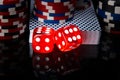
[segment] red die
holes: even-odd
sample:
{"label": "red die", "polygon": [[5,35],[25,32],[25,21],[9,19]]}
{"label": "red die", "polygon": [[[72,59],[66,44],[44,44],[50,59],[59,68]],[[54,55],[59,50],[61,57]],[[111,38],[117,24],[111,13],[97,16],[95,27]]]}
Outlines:
{"label": "red die", "polygon": [[55,30],[51,28],[47,27],[37,27],[36,29],[35,27],[33,34],[32,43],[33,51],[37,53],[49,53],[53,51],[54,45],[54,38]]}
{"label": "red die", "polygon": [[81,32],[77,26],[73,25],[68,25],[70,26],[63,27],[57,30],[55,36],[56,44],[57,46],[60,50],[66,52],[64,51],[69,51],[76,48],[81,44],[82,40],[81,36]]}

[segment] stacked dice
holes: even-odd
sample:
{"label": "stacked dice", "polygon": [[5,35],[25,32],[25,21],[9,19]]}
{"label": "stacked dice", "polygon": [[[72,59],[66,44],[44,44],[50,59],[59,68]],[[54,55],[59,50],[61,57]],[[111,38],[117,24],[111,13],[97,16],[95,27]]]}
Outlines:
{"label": "stacked dice", "polygon": [[115,34],[120,34],[120,1],[118,0],[99,0],[99,5],[97,11],[98,16],[100,24],[101,24],[101,27],[104,32]]}
{"label": "stacked dice", "polygon": [[35,0],[34,13],[33,11],[34,17],[34,18],[41,22],[48,23],[64,23],[73,19],[74,15],[75,1],[77,0]]}
{"label": "stacked dice", "polygon": [[[37,68],[37,71],[44,72],[54,71],[59,73],[63,73],[71,71],[71,69],[74,70],[74,68],[79,66],[78,63],[76,66],[76,62],[78,62],[78,56],[75,56],[80,52],[76,52],[76,50],[80,45],[82,43],[82,39],[81,32],[77,26],[75,25],[67,25],[69,26],[65,26],[60,28],[56,30],[55,30],[52,28],[44,26],[42,27],[38,27],[34,29],[32,41],[32,47],[34,52],[33,55],[33,66],[35,69],[36,70]],[[75,51],[75,55],[74,53]]]}
{"label": "stacked dice", "polygon": [[27,25],[25,24],[27,24],[27,20],[26,16],[27,18],[27,12],[26,14],[27,10],[27,1],[25,0],[1,0],[0,3],[0,40],[6,40],[10,39],[19,38],[23,33],[24,35],[25,30]]}

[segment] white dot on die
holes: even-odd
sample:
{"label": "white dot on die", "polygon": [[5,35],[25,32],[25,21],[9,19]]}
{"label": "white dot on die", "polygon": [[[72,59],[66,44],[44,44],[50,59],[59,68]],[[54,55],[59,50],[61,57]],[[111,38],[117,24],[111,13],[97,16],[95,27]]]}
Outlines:
{"label": "white dot on die", "polygon": [[58,33],[58,36],[61,37],[61,33]]}
{"label": "white dot on die", "polygon": [[67,34],[69,34],[69,31],[67,30],[63,31]]}
{"label": "white dot on die", "polygon": [[50,31],[52,29],[49,28],[45,29]]}
{"label": "white dot on die", "polygon": [[45,32],[50,32],[49,28],[48,30],[45,30]]}
{"label": "white dot on die", "polygon": [[61,45],[59,43],[58,48],[61,49]]}
{"label": "white dot on die", "polygon": [[75,41],[76,41],[76,37],[74,36],[71,38]]}
{"label": "white dot on die", "polygon": [[37,41],[35,42],[40,42],[40,38],[37,37],[35,40]]}
{"label": "white dot on die", "polygon": [[81,39],[81,36],[79,35],[77,35],[77,39]]}
{"label": "white dot on die", "polygon": [[49,67],[50,66],[46,65],[45,68],[48,69]]}
{"label": "white dot on die", "polygon": [[38,55],[36,58],[37,61],[40,61],[40,57]]}
{"label": "white dot on die", "polygon": [[40,68],[40,65],[38,64],[37,63],[36,68]]}
{"label": "white dot on die", "polygon": [[40,50],[40,46],[36,46],[36,50]]}
{"label": "white dot on die", "polygon": [[62,58],[58,57],[58,61],[61,61],[61,59]]}
{"label": "white dot on die", "polygon": [[64,66],[61,66],[62,71],[64,68]]}
{"label": "white dot on die", "polygon": [[44,33],[48,34],[51,33],[47,31]]}
{"label": "white dot on die", "polygon": [[65,42],[63,40],[62,43],[63,47],[65,44]]}
{"label": "white dot on die", "polygon": [[73,28],[74,31],[78,31],[78,29],[77,28]]}
{"label": "white dot on die", "polygon": [[41,29],[43,28],[39,27],[37,30],[37,33],[41,33],[42,30]]}
{"label": "white dot on die", "polygon": [[50,30],[52,28],[47,28],[47,30]]}
{"label": "white dot on die", "polygon": [[55,40],[58,40],[57,36],[55,36]]}
{"label": "white dot on die", "polygon": [[49,47],[45,47],[45,50],[48,51],[51,49]]}
{"label": "white dot on die", "polygon": [[69,31],[71,33],[74,31],[70,28]]}
{"label": "white dot on die", "polygon": [[46,37],[45,42],[49,43],[47,42],[50,42],[50,40],[51,39],[47,38]]}
{"label": "white dot on die", "polygon": [[70,42],[72,42],[72,38],[69,37],[68,40]]}
{"label": "white dot on die", "polygon": [[49,58],[47,57],[44,59],[47,61],[49,61]]}

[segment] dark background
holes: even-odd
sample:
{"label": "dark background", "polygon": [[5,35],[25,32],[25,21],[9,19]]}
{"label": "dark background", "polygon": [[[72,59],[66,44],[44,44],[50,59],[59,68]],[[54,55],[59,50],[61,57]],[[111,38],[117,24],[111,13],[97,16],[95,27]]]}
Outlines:
{"label": "dark background", "polygon": [[[20,39],[8,41],[1,41],[0,44],[3,44],[9,48],[10,49],[5,48],[7,49],[3,50],[3,53],[0,53],[0,80],[9,80],[13,79],[18,80],[26,80],[24,79],[30,80],[28,79],[37,80],[74,80],[72,79],[79,80],[92,80],[90,79],[100,80],[107,79],[105,80],[111,79],[116,80],[120,80],[120,42],[120,35],[116,35],[110,34],[103,32],[101,32],[100,44],[95,46],[91,45],[81,45],[81,48],[84,50],[86,48],[90,49],[84,53],[83,54],[81,49],[81,56],[79,56],[79,60],[80,68],[79,70],[75,71],[63,76],[53,73],[43,74],[45,75],[39,74],[39,77],[36,77],[34,73],[34,70],[32,64],[32,60],[29,56],[29,41],[28,43],[29,35],[29,29],[27,29],[26,32],[23,37],[20,38]],[[96,10],[97,6],[97,0],[93,0],[94,7]],[[6,57],[7,55],[7,59]]]}

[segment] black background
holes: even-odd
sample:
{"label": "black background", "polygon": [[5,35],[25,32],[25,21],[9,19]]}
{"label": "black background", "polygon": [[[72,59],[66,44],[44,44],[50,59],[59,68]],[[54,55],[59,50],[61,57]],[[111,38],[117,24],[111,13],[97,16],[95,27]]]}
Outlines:
{"label": "black background", "polygon": [[[79,80],[91,80],[93,79],[98,80],[102,80],[107,79],[105,80],[111,79],[116,80],[120,80],[120,43],[120,35],[106,34],[108,33],[101,32],[102,34],[100,40],[100,44],[96,46],[90,45],[82,45],[82,47],[87,47],[92,49],[92,52],[91,50],[87,51],[92,53],[90,54],[80,54],[83,56],[80,56],[80,60],[79,65],[80,63],[80,68],[79,70],[68,74],[63,76],[56,74],[54,74],[50,73],[45,75],[41,75],[39,78],[35,76],[33,67],[32,66],[32,60],[29,56],[29,41],[28,43],[29,35],[29,29],[27,29],[26,32],[22,38],[12,41],[0,41],[0,44],[5,44],[6,46],[11,48],[11,46],[13,47],[15,46],[15,49],[7,50],[2,53],[0,53],[0,58],[5,57],[9,55],[10,56],[4,63],[0,62],[0,80],[9,80],[13,79],[18,80],[30,80],[28,79],[37,80],[74,80],[72,79]],[[20,49],[19,48],[23,49],[16,55],[14,54],[14,50]],[[93,0],[94,7],[96,10],[97,6],[97,0]],[[11,64],[13,63],[16,65],[12,65],[12,68],[10,68],[10,64]],[[95,56],[93,52],[96,52],[97,56]],[[22,44],[18,44],[22,41],[23,41]],[[16,45],[17,45],[19,46],[16,47]],[[95,51],[94,50],[95,48]],[[97,51],[96,50],[97,48]]]}

